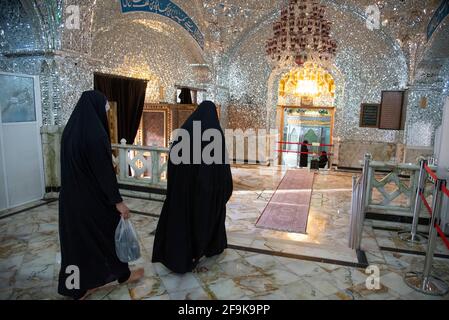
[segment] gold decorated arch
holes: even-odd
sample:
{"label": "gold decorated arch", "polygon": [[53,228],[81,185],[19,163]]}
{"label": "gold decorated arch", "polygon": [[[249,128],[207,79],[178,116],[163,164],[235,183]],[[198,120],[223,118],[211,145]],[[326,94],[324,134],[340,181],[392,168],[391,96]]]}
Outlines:
{"label": "gold decorated arch", "polygon": [[293,69],[282,77],[279,84],[279,98],[281,104],[289,104],[293,103],[299,105],[296,101],[303,99],[312,100],[317,102],[321,105],[332,105],[335,97],[335,83],[331,74],[319,65],[312,63],[307,63],[302,66]]}

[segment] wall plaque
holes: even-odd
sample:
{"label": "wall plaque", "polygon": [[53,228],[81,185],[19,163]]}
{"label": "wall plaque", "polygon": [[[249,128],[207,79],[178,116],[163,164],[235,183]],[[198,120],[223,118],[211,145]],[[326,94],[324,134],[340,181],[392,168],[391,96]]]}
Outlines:
{"label": "wall plaque", "polygon": [[359,127],[379,128],[377,127],[379,127],[380,105],[381,104],[361,104],[360,119]]}

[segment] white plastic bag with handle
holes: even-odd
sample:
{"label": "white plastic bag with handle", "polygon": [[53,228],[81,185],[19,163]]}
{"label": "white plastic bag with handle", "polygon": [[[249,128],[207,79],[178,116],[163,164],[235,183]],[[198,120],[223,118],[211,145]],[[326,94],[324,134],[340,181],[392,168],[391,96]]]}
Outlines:
{"label": "white plastic bag with handle", "polygon": [[121,218],[121,220],[118,225],[115,232],[115,242],[116,252],[118,257],[120,261],[126,263],[134,261],[140,258],[140,248],[136,232],[132,224],[129,219],[125,219]]}

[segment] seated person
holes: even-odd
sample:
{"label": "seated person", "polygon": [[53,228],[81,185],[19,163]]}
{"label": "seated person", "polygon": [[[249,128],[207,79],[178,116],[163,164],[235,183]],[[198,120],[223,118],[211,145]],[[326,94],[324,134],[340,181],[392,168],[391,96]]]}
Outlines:
{"label": "seated person", "polygon": [[321,154],[319,158],[319,168],[325,168],[328,162],[327,152],[326,151],[322,151],[324,152],[321,152]]}

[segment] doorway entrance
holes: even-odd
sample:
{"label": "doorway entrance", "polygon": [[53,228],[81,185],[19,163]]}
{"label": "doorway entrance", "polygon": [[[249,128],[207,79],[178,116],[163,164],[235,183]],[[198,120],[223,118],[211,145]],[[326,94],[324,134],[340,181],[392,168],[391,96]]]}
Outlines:
{"label": "doorway entrance", "polygon": [[300,143],[307,141],[312,145],[308,147],[309,154],[308,159],[309,164],[314,159],[318,159],[320,153],[324,151],[331,155],[331,146],[333,143],[333,132],[335,112],[335,107],[304,107],[278,106],[279,122],[278,127],[283,129],[280,131],[280,149],[279,164],[285,165],[290,167],[294,167],[298,166],[301,146]]}
{"label": "doorway entrance", "polygon": [[[294,167],[299,165],[300,152],[307,152],[308,163],[319,158],[321,152],[326,152],[330,160],[333,133],[335,110],[334,106],[336,86],[331,74],[321,66],[312,62],[308,62],[292,69],[281,77],[278,90],[277,125],[279,132],[279,164]],[[301,144],[308,141],[307,151],[301,151]],[[331,168],[331,160],[326,167]]]}

